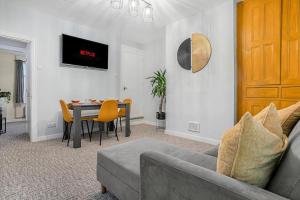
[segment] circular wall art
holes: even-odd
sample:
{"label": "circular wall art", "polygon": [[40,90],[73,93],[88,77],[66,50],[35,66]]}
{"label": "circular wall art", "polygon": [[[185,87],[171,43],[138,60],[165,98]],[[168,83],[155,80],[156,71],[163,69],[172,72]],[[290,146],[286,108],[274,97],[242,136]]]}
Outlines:
{"label": "circular wall art", "polygon": [[177,53],[177,58],[179,65],[183,68],[187,70],[191,70],[191,39],[189,38],[185,40],[180,46]]}
{"label": "circular wall art", "polygon": [[198,33],[193,33],[191,40],[190,38],[184,41],[180,46],[178,50],[177,57],[178,62],[182,68],[186,69],[187,70],[191,70],[191,68],[193,73],[195,73],[201,71],[208,63],[210,59],[212,51],[211,45],[207,37],[202,34]]}

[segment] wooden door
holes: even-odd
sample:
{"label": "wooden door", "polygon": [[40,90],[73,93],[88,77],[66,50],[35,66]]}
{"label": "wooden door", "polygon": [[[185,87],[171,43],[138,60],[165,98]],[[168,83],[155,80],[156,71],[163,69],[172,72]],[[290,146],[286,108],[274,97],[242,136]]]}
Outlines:
{"label": "wooden door", "polygon": [[238,19],[237,23],[238,47],[237,51],[238,59],[238,120],[246,111],[250,111],[254,115],[271,102],[274,102],[278,108],[284,108],[300,100],[300,6],[300,0],[245,0],[242,5],[237,7]]}
{"label": "wooden door", "polygon": [[300,57],[299,53],[300,43],[300,0],[283,0],[283,4],[282,37],[282,84],[287,85],[300,85]]}
{"label": "wooden door", "polygon": [[262,86],[276,84],[280,84],[280,44],[281,22],[281,0],[249,0],[245,2],[244,10],[245,46],[245,52],[243,58],[246,76],[246,85]]}
{"label": "wooden door", "polygon": [[282,60],[281,77],[282,88],[281,89],[281,107],[285,107],[290,105],[300,100],[300,54],[299,50],[300,46],[300,0],[283,0],[282,30],[282,52],[281,56]]}
{"label": "wooden door", "polygon": [[281,80],[281,56],[281,0],[246,0],[237,7],[237,14],[238,18],[243,18],[238,20],[238,55],[238,97],[238,119],[247,111],[255,114],[271,102],[279,101],[280,93],[279,87]]}
{"label": "wooden door", "polygon": [[237,83],[238,81],[237,88],[237,115],[238,121],[242,115],[243,115],[244,110],[243,103],[243,78],[244,80],[243,73],[244,75],[243,70],[242,64],[243,62],[243,50],[244,52],[243,45],[243,35],[244,31],[243,24],[244,4],[244,2],[239,2],[241,3],[238,3],[236,8],[237,16],[237,66],[238,70],[237,71]]}

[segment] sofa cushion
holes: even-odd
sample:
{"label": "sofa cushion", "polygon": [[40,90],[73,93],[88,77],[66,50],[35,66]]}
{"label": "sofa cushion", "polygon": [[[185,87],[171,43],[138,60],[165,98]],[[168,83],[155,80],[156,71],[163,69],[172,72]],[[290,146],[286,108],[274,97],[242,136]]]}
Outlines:
{"label": "sofa cushion", "polygon": [[119,178],[123,183],[126,183],[134,189],[134,190],[139,191],[140,160],[140,155],[145,152],[150,151],[158,152],[172,156],[183,160],[212,170],[216,170],[216,157],[211,156],[195,152],[192,152],[167,143],[161,142],[157,140],[149,139],[146,138],[118,145],[99,151],[97,155],[98,157],[97,164],[108,171],[114,176]]}
{"label": "sofa cushion", "polygon": [[274,174],[273,177],[269,183],[267,189],[272,192],[293,200],[300,199],[300,120],[294,128],[290,134],[289,139],[289,143],[286,151],[283,157],[277,170]]}
{"label": "sofa cushion", "polygon": [[244,182],[261,187],[265,187],[271,177],[272,173],[281,157],[282,154],[287,146],[287,137],[282,134],[279,136],[271,132],[261,124],[262,123],[255,120],[250,113],[246,113],[235,127],[225,133],[222,138],[219,149],[217,164],[217,172]]}
{"label": "sofa cushion", "polygon": [[281,124],[283,129],[283,133],[288,136],[290,136],[289,135],[293,128],[300,118],[300,100],[299,102],[288,107],[283,109],[279,110],[279,115],[281,119]]}

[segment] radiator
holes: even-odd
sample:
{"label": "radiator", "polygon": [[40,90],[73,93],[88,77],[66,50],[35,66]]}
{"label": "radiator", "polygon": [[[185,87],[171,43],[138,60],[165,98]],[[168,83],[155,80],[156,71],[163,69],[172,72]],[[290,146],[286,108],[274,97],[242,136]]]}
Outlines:
{"label": "radiator", "polygon": [[16,104],[15,109],[15,117],[16,119],[25,118],[25,104]]}

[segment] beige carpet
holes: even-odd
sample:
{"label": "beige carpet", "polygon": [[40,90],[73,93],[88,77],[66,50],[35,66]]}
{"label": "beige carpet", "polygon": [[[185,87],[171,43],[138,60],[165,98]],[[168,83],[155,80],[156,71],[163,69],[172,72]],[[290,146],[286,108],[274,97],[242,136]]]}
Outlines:
{"label": "beige carpet", "polygon": [[163,134],[162,131],[156,131],[155,127],[146,125],[137,125],[132,127],[132,134],[130,138],[125,138],[124,133],[119,133],[120,137],[120,142],[117,141],[112,132],[109,138],[104,137],[103,142],[103,146],[99,147],[99,134],[94,134],[92,143],[90,143],[87,137],[82,140],[82,148],[78,149],[74,149],[66,146],[66,142],[62,143],[60,139],[35,143],[30,143],[27,134],[8,133],[0,136],[0,199],[10,200],[11,199],[106,199],[115,199],[109,194],[106,196],[101,196],[100,191],[100,185],[96,178],[96,152],[100,149],[145,137],[148,137],[167,142],[195,151],[201,152],[206,150],[212,146],[204,143],[179,138]]}

